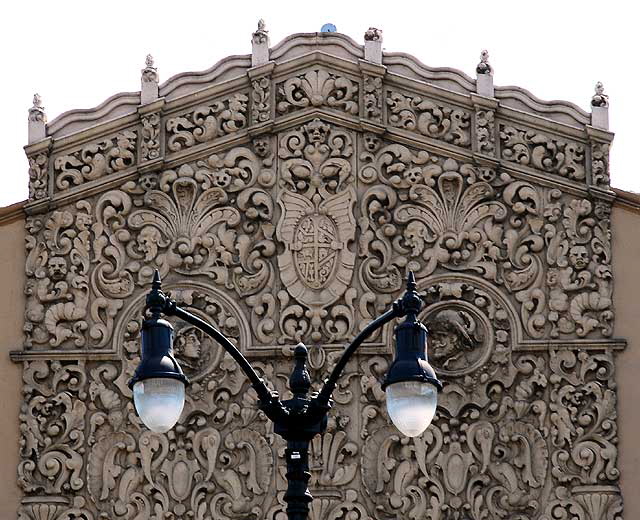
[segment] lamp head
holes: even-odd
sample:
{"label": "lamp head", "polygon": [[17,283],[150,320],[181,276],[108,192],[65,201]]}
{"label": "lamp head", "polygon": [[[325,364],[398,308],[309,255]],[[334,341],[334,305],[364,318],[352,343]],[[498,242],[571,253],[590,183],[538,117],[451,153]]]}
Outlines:
{"label": "lamp head", "polygon": [[416,290],[415,280],[412,273],[409,273],[407,292],[399,303],[406,314],[406,321],[395,328],[395,357],[382,386],[387,395],[387,409],[392,420],[401,432],[411,437],[419,435],[429,426],[435,414],[437,403],[437,392],[443,388],[427,358],[427,341],[428,333],[426,327],[416,319],[422,305],[422,301]]}
{"label": "lamp head", "polygon": [[[184,405],[185,395],[185,386],[188,380],[173,355],[173,328],[169,322],[159,317],[159,311],[148,306],[152,312],[152,317],[143,321],[141,333],[142,343],[142,354],[140,363],[128,385],[133,391],[136,409],[143,423],[151,430],[160,433],[164,433],[173,427],[179,418]],[[159,279],[156,272],[153,289],[147,299],[147,303],[159,294],[163,296],[160,290]]]}

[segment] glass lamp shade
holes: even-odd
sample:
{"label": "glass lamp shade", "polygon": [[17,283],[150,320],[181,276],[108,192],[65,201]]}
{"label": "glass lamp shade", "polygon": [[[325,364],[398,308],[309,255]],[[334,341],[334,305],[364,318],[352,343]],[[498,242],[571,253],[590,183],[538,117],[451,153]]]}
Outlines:
{"label": "glass lamp shade", "polygon": [[415,437],[421,435],[432,421],[436,411],[437,401],[437,389],[432,383],[416,381],[401,381],[389,385],[385,388],[388,413],[392,421],[401,433],[410,437]]}
{"label": "glass lamp shade", "polygon": [[136,382],[133,386],[134,403],[138,414],[144,424],[151,430],[157,433],[164,433],[168,431],[176,424],[183,410],[185,399],[185,385],[183,381],[173,378],[150,378]]}

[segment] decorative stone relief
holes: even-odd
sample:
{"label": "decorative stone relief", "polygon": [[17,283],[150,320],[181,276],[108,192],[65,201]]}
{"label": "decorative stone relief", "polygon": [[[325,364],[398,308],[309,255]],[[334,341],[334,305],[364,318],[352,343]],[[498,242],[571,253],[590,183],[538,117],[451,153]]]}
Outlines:
{"label": "decorative stone relief", "polygon": [[610,146],[608,143],[592,142],[591,145],[591,162],[592,180],[593,184],[608,187],[610,183],[609,164],[609,150]]}
{"label": "decorative stone relief", "polygon": [[251,97],[252,101],[251,120],[253,124],[258,124],[263,123],[269,120],[271,116],[271,81],[269,77],[264,76],[253,80],[252,85]]}
{"label": "decorative stone relief", "polygon": [[166,122],[167,147],[171,151],[176,152],[227,134],[232,134],[247,127],[247,115],[248,96],[242,93],[237,93],[224,100],[201,106],[187,114],[180,116],[168,118]]}
{"label": "decorative stone relief", "polygon": [[470,134],[470,115],[464,110],[439,104],[432,100],[417,96],[409,96],[397,91],[388,91],[386,101],[389,112],[388,120],[391,126],[414,132],[463,147],[467,148],[471,145]]}
{"label": "decorative stone relief", "polygon": [[29,201],[39,200],[48,196],[48,186],[49,178],[48,171],[49,155],[46,151],[45,153],[38,153],[32,156],[28,157],[29,167]]}
{"label": "decorative stone relief", "polygon": [[86,145],[79,150],[70,154],[57,156],[54,160],[54,186],[56,191],[63,191],[88,181],[99,179],[106,175],[121,171],[134,166],[136,162],[136,146],[137,134],[132,131],[123,131],[112,137],[99,142]]}
{"label": "decorative stone relief", "polygon": [[508,161],[528,166],[574,180],[585,180],[585,153],[584,146],[577,143],[556,139],[536,131],[516,128],[512,126],[500,125],[500,135],[502,158]]}
{"label": "decorative stone relief", "polygon": [[299,109],[323,106],[355,115],[359,113],[358,84],[349,78],[329,72],[323,69],[309,70],[304,74],[290,78],[277,86],[277,110],[279,114],[285,114]]}
{"label": "decorative stone relief", "polygon": [[361,198],[359,224],[361,232],[359,242],[360,272],[370,299],[379,302],[375,315],[391,300],[380,298],[379,293],[394,293],[400,290],[404,271],[410,268],[420,277],[432,275],[440,266],[454,272],[471,272],[504,287],[520,308],[522,323],[525,333],[532,338],[577,333],[581,338],[598,329],[603,336],[611,335],[612,310],[611,305],[609,222],[606,205],[563,196],[559,190],[542,188],[487,168],[445,159],[425,151],[415,151],[398,144],[385,144],[365,136],[363,146],[372,151],[361,154],[360,181],[371,186]]}
{"label": "decorative stone relief", "polygon": [[495,146],[495,113],[493,110],[483,109],[477,109],[475,114],[477,149],[478,152],[490,156],[495,156],[496,151]]}
{"label": "decorative stone relief", "polygon": [[160,113],[153,113],[147,114],[141,117],[141,122],[142,126],[141,133],[141,161],[150,161],[160,157],[160,126],[161,120]]}
{"label": "decorative stone relief", "polygon": [[[436,520],[538,519],[622,520],[618,484],[615,374],[610,339],[613,324],[610,220],[611,204],[586,191],[587,168],[595,183],[606,184],[608,145],[593,141],[587,162],[582,145],[551,135],[499,124],[500,143],[495,143],[495,123],[489,100],[473,109],[476,142],[472,144],[470,111],[394,90],[385,94],[390,127],[406,129],[401,140],[357,130],[357,118],[338,125],[345,113],[381,124],[383,83],[362,71],[362,99],[357,80],[315,66],[272,87],[261,71],[249,90],[168,118],[166,145],[173,153],[204,143],[189,156],[153,171],[134,171],[139,137],[139,163],[160,157],[160,114],[144,114],[139,135],[124,131],[61,156],[53,153],[55,190],[63,190],[132,167],[126,179],[92,188],[86,197],[56,198],[44,212],[27,216],[25,339],[19,481],[24,494],[20,520],[132,520],[174,518],[241,520],[285,520],[284,446],[256,405],[256,396],[236,364],[217,344],[193,327],[175,319],[175,354],[191,381],[178,427],[164,436],[146,431],[135,413],[127,383],[139,361],[139,334],[145,297],[155,268],[160,270],[165,287],[179,304],[217,327],[248,355],[259,374],[286,400],[294,344],[307,342],[312,390],[317,390],[337,360],[344,344],[399,297],[408,269],[415,272],[426,305],[420,317],[430,331],[429,359],[445,384],[433,425],[418,439],[403,438],[389,422],[381,385],[389,365],[393,324],[365,343],[339,380],[327,431],[311,443],[310,464],[313,520],[431,519]],[[277,115],[313,107],[319,112],[249,140],[246,133],[214,150],[205,143],[269,120],[273,95]],[[502,159],[585,183],[571,189],[473,161],[471,151],[495,157],[500,144]],[[47,197],[47,155],[30,156],[30,198]],[[461,148],[457,153],[446,153],[410,131]]]}
{"label": "decorative stone relief", "polygon": [[382,88],[383,82],[382,78],[377,76],[365,75],[363,80],[364,88],[363,100],[364,108],[364,116],[372,121],[380,123],[382,122],[383,98],[383,92]]}

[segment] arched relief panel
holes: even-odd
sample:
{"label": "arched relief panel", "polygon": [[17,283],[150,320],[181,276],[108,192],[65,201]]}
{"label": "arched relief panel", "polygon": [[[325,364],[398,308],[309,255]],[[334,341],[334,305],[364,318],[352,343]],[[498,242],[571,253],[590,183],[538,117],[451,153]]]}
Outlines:
{"label": "arched relief panel", "polygon": [[[414,271],[426,305],[420,316],[430,330],[430,359],[445,384],[434,423],[420,439],[402,438],[389,422],[381,386],[390,363],[393,326],[368,340],[339,381],[327,432],[313,440],[310,467],[314,520],[510,518],[550,520],[571,515],[582,520],[620,520],[613,350],[621,343],[611,339],[613,318],[608,199],[586,191],[590,161],[566,153],[585,144],[575,128],[569,137],[510,119],[506,135],[498,108],[486,106],[483,127],[463,100],[437,99],[431,89],[408,89],[382,75],[369,87],[355,67],[333,67],[307,62],[263,76],[276,124],[245,116],[257,107],[245,90],[221,93],[208,107],[184,106],[159,115],[157,142],[176,145],[170,162],[155,156],[139,170],[136,162],[102,179],[70,175],[74,190],[60,191],[49,207],[39,206],[27,218],[25,350],[15,356],[24,363],[19,481],[24,493],[21,519],[38,520],[163,518],[284,519],[283,445],[256,406],[256,396],[233,361],[196,329],[176,321],[175,353],[191,380],[185,410],[175,431],[163,436],[146,431],[137,417],[126,384],[137,364],[141,310],[155,267],[174,298],[230,336],[274,389],[287,399],[293,345],[307,343],[313,390],[317,390],[349,340],[401,295],[408,270]],[[67,163],[83,173],[81,149],[67,153]],[[387,133],[372,123],[391,122]]]}

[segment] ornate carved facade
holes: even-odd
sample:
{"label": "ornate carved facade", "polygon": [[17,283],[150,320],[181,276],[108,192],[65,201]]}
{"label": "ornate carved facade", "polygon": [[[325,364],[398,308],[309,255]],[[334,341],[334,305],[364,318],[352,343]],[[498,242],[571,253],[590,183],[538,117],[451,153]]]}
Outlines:
{"label": "ornate carved facade", "polygon": [[[95,110],[95,120],[73,111],[48,124],[48,137],[28,147],[30,180],[23,350],[13,356],[24,366],[19,482],[24,494],[21,520],[284,519],[284,446],[256,406],[256,398],[240,370],[215,343],[190,326],[176,322],[176,354],[192,382],[179,426],[165,436],[147,431],[138,419],[126,384],[138,362],[141,313],[154,268],[158,268],[172,297],[231,336],[273,387],[286,396],[293,344],[306,342],[315,386],[327,375],[345,343],[397,298],[408,270],[414,270],[427,305],[422,317],[431,332],[430,359],[445,384],[434,423],[421,438],[405,438],[388,421],[381,384],[390,360],[392,327],[367,342],[340,382],[327,432],[312,443],[313,520],[416,520],[553,519],[610,520],[623,518],[618,482],[614,353],[624,342],[614,339],[608,173],[609,132],[591,125],[589,115],[571,104],[541,102],[525,91],[505,87],[485,96],[470,77],[447,69],[431,69],[403,55],[389,54],[374,60],[380,32],[361,47],[342,34],[294,35],[270,50],[271,60],[230,59],[204,73],[176,76],[157,88],[157,70],[143,76],[143,94],[156,87],[156,97],[146,104],[121,94]],[[254,38],[254,56],[270,55],[264,23],[261,38]]]}

